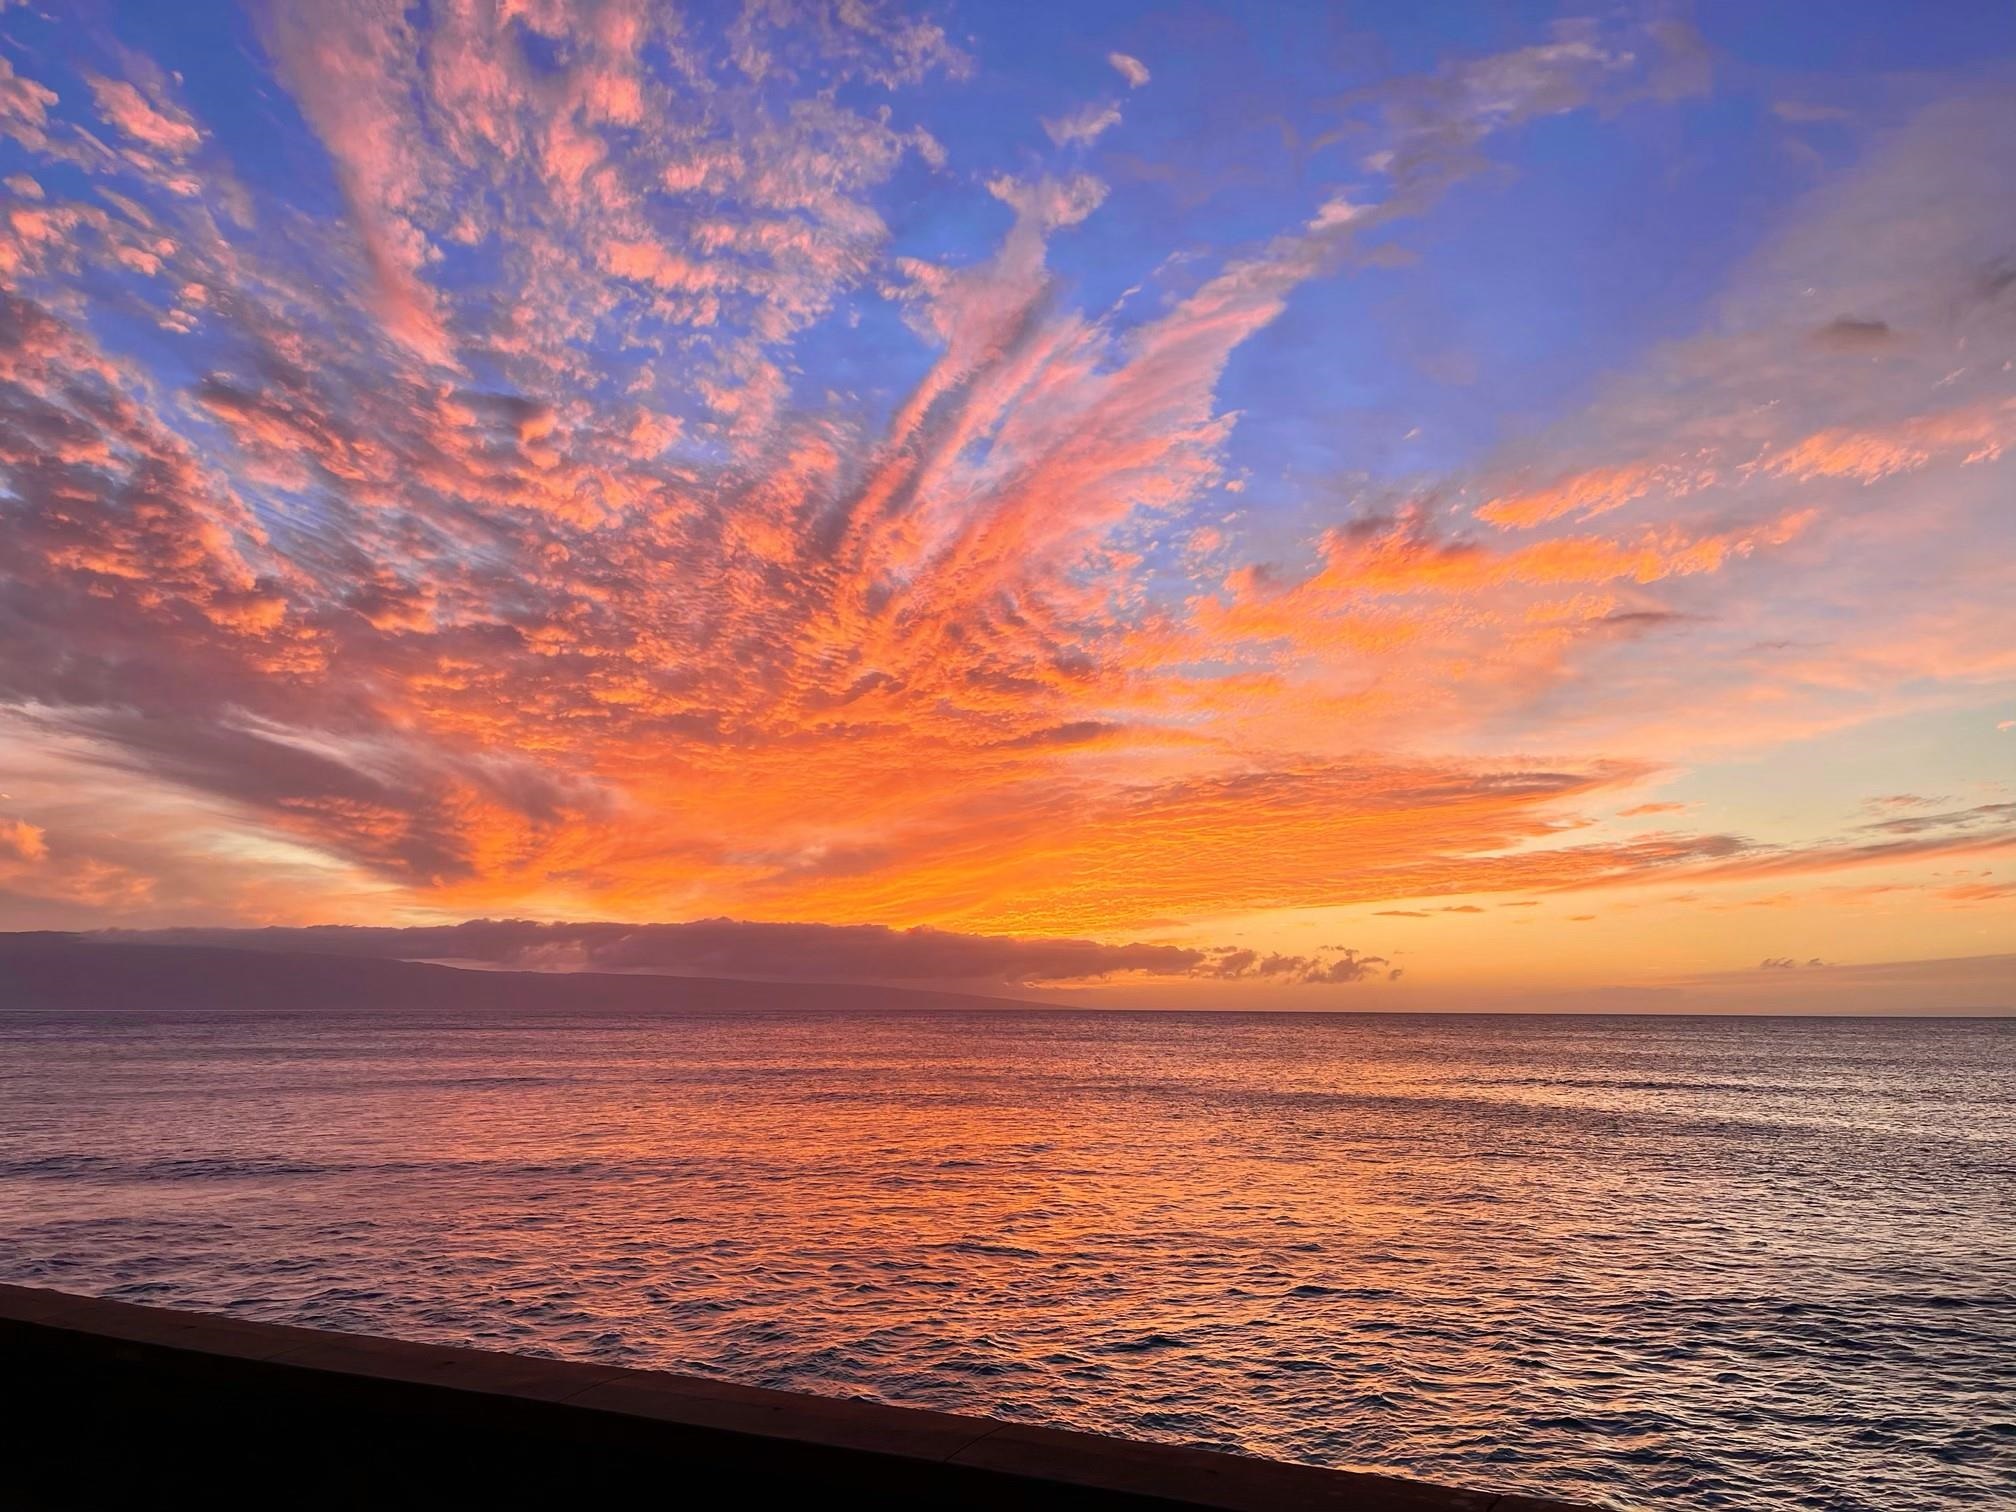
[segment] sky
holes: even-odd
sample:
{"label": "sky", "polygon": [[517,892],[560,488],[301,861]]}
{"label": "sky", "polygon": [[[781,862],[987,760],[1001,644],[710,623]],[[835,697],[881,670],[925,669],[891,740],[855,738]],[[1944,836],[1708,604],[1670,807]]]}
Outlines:
{"label": "sky", "polygon": [[2003,3],[1306,5],[461,0],[147,4],[0,2],[0,929],[168,930],[478,964],[971,983],[1125,1005],[1388,1009],[1530,1006],[1890,1011],[2016,1008],[2016,10]]}

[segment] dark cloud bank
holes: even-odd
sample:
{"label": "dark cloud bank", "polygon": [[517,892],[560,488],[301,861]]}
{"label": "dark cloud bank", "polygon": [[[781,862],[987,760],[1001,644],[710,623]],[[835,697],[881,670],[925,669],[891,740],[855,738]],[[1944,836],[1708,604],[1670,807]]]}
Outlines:
{"label": "dark cloud bank", "polygon": [[511,970],[637,973],[814,982],[941,983],[1041,988],[1126,975],[1340,985],[1399,976],[1384,957],[1338,948],[1311,955],[1268,953],[1234,947],[1192,948],[1167,945],[973,935],[931,928],[748,922],[722,918],[679,923],[551,923],[505,919],[426,927],[307,926],[290,928],[109,931],[80,937],[102,943],[194,946],[383,960],[435,962]]}

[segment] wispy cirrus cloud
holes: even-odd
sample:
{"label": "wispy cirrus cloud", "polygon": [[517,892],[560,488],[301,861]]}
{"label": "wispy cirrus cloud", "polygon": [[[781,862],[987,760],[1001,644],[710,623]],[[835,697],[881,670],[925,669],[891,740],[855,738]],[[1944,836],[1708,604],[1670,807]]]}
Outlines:
{"label": "wispy cirrus cloud", "polygon": [[1115,101],[1087,105],[1058,117],[1045,117],[1041,123],[1047,136],[1057,146],[1090,145],[1122,120],[1122,111]]}

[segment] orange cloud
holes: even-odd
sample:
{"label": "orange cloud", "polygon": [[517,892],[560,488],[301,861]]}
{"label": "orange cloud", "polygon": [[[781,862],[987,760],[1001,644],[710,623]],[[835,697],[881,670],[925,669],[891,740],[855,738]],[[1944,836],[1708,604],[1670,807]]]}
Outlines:
{"label": "orange cloud", "polygon": [[1666,465],[1638,464],[1594,469],[1570,475],[1545,488],[1494,498],[1474,511],[1477,518],[1498,526],[1529,528],[1571,514],[1584,521],[1610,512],[1656,492],[1666,498],[1683,497],[1707,481]]}
{"label": "orange cloud", "polygon": [[1938,895],[1946,901],[1964,904],[1994,902],[2016,900],[2016,882],[1973,882],[1954,885],[1940,889]]}
{"label": "orange cloud", "polygon": [[1946,455],[1964,465],[1997,460],[2016,439],[2016,400],[1960,408],[1879,429],[1835,428],[1813,434],[1791,446],[1770,453],[1755,465],[1757,470],[1802,481],[1835,478],[1870,483],[1897,473],[1917,470]]}
{"label": "orange cloud", "polygon": [[45,831],[21,819],[0,819],[0,853],[22,862],[38,862],[46,859],[48,853]]}

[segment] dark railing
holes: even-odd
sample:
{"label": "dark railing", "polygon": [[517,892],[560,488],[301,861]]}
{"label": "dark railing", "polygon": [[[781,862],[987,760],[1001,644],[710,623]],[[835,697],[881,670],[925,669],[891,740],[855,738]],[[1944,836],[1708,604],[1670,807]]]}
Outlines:
{"label": "dark railing", "polygon": [[779,1506],[1352,1509],[1356,1512],[1573,1512],[1563,1503],[857,1401],[760,1389],[694,1377],[274,1325],[19,1287],[0,1287],[0,1352],[11,1444],[0,1481],[8,1505],[70,1507],[190,1505],[387,1507],[554,1506]]}

